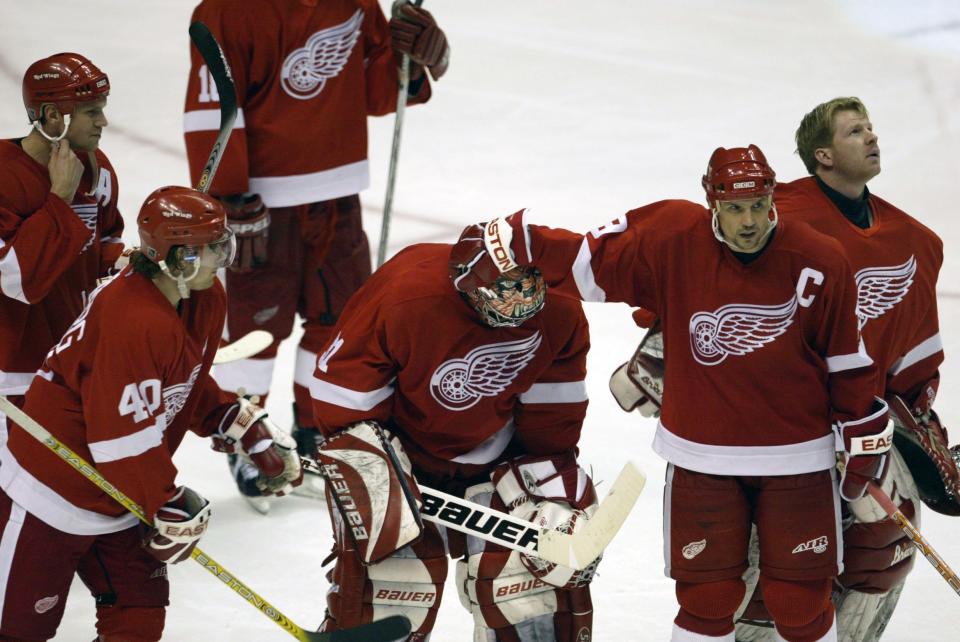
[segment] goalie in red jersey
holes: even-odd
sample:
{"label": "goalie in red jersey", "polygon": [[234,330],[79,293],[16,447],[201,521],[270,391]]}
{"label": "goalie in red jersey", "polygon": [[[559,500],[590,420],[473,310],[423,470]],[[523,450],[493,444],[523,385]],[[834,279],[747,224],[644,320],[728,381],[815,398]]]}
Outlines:
{"label": "goalie in red jersey", "polygon": [[0,562],[0,641],[41,641],[55,637],[74,574],[79,575],[96,601],[98,642],[153,642],[161,639],[169,589],[165,564],[186,560],[207,527],[211,506],[198,492],[177,484],[173,455],[188,430],[212,438],[217,449],[238,452],[260,471],[256,482],[264,493],[284,494],[303,478],[293,439],[274,428],[261,407],[220,390],[208,373],[221,336],[226,299],[215,273],[234,259],[235,243],[220,202],[202,193],[182,186],[158,189],[145,200],[139,214],[140,249],[132,254],[130,265],[92,292],[84,310],[50,352],[26,394],[24,411],[97,469],[105,479],[143,508],[154,529],[143,528],[139,519],[14,423],[10,422],[8,447],[0,451],[0,534],[5,552]]}
{"label": "goalie in red jersey", "polygon": [[459,294],[447,279],[450,245],[422,244],[407,248],[379,269],[348,303],[327,348],[319,356],[311,385],[314,414],[328,438],[316,454],[325,471],[335,536],[336,566],[327,574],[333,587],[328,594],[325,630],[337,630],[392,614],[406,615],[414,625],[411,640],[423,640],[432,631],[448,570],[448,557],[454,557],[461,603],[473,614],[477,640],[566,641],[591,639],[592,613],[589,584],[596,564],[581,572],[558,566],[419,520],[417,482],[511,513],[546,528],[573,524],[596,509],[597,498],[590,478],[577,462],[577,445],[587,405],[585,382],[588,329],[580,301],[547,289],[537,269],[527,266],[505,274],[486,287]]}
{"label": "goalie in red jersey", "polygon": [[535,263],[547,281],[588,301],[622,301],[653,312],[661,319],[663,348],[669,364],[663,374],[661,414],[653,446],[668,462],[664,501],[666,573],[675,580],[679,607],[671,638],[676,641],[734,641],[734,616],[744,596],[751,522],[757,522],[761,554],[759,581],[780,637],[791,642],[837,639],[830,589],[841,568],[842,548],[832,423],[836,422],[848,456],[839,491],[850,500],[859,497],[881,469],[892,439],[887,404],[873,395],[874,365],[862,349],[856,313],[857,297],[852,273],[838,243],[797,221],[780,221],[772,200],[776,176],[757,147],[715,150],[703,179],[709,209],[686,201],[664,201],[641,207],[584,235],[531,224],[526,210],[466,229],[454,251],[451,274],[458,289],[465,290],[492,282],[502,271]]}

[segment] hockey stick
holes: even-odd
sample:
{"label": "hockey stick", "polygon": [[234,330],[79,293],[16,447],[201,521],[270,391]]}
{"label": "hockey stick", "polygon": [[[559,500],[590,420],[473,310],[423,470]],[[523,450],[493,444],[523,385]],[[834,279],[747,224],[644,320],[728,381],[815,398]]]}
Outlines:
{"label": "hockey stick", "polygon": [[[410,622],[404,616],[393,616],[353,629],[336,632],[322,633],[305,631],[196,546],[192,552],[192,559],[295,638],[304,642],[332,642],[389,641],[405,635],[410,631]],[[50,449],[69,465],[149,526],[153,526],[140,506],[107,480],[90,464],[2,395],[0,395],[0,410],[28,433]]]}
{"label": "hockey stick", "polygon": [[[410,78],[410,60],[409,55],[403,53],[400,69],[398,94],[393,133],[391,153],[390,157],[380,238],[377,256],[377,269],[385,262],[391,217],[393,197],[397,170],[403,120],[408,96],[407,96]],[[418,7],[422,4],[422,0],[414,0],[413,4]]]}
{"label": "hockey stick", "polygon": [[960,594],[960,579],[950,567],[931,546],[919,531],[899,509],[882,489],[871,481],[867,486],[867,490],[889,516],[896,523],[928,561],[959,596]]}
{"label": "hockey stick", "polygon": [[193,22],[189,28],[190,37],[206,64],[209,72],[213,79],[220,99],[220,123],[219,132],[206,164],[197,183],[196,189],[204,193],[208,192],[223,155],[237,116],[237,103],[235,87],[230,68],[221,48],[207,26],[201,22]]}
{"label": "hockey stick", "polygon": [[273,341],[273,335],[266,331],[260,330],[254,330],[235,341],[220,347],[217,350],[212,363],[217,365],[251,357],[259,353],[269,346]]}
{"label": "hockey stick", "polygon": [[[418,485],[423,501],[420,515],[423,519],[543,560],[580,570],[586,568],[605,550],[619,530],[635,503],[645,484],[645,475],[632,463],[627,463],[596,512],[591,518],[582,522],[581,528],[572,534],[552,529],[539,529],[530,522],[501,511],[454,496],[422,485]],[[322,475],[321,467],[312,460],[302,459],[304,467]]]}

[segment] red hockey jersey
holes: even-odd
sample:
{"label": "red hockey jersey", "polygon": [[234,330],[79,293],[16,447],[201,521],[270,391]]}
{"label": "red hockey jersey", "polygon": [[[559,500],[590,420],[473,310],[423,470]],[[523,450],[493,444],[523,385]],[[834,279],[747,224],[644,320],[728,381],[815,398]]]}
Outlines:
{"label": "red hockey jersey", "polygon": [[0,395],[23,395],[48,350],[55,344],[82,310],[87,296],[96,286],[96,279],[105,274],[122,251],[123,220],[117,208],[118,186],[115,171],[104,154],[98,150],[95,154],[97,169],[96,177],[87,154],[78,154],[84,165],[84,172],[72,203],[68,204],[52,193],[48,170],[23,151],[18,140],[2,140],[0,144]]}
{"label": "red hockey jersey", "polygon": [[944,356],[939,330],[936,293],[936,283],[943,259],[943,243],[936,234],[913,218],[887,202],[871,194],[869,200],[873,218],[872,225],[866,229],[859,228],[844,217],[811,176],[777,186],[775,198],[780,215],[787,220],[802,220],[817,230],[839,241],[854,271],[857,290],[859,323],[867,352],[878,365],[875,393],[880,396],[895,392],[912,404],[925,383],[935,376]]}
{"label": "red hockey jersey", "polygon": [[[195,8],[192,21],[204,21],[223,48],[236,84],[239,110],[236,124],[211,189],[213,195],[258,192],[269,207],[301,205],[359,193],[369,185],[366,116],[390,113],[396,108],[398,84],[398,60],[391,49],[389,26],[376,0],[330,0],[307,2],[292,0],[206,0]],[[184,128],[192,179],[196,183],[205,164],[219,129],[219,96],[200,54],[192,47],[190,75],[185,105]],[[414,103],[429,99],[429,84],[425,79]]]}
{"label": "red hockey jersey", "polygon": [[589,337],[586,319],[578,300],[548,291],[544,310],[518,328],[489,328],[453,288],[446,273],[450,246],[445,244],[412,245],[387,263],[352,297],[333,332],[335,339],[319,357],[311,387],[315,418],[327,435],[360,420],[379,420],[397,431],[412,461],[421,469],[438,474],[475,474],[489,467],[512,443],[527,454],[552,454],[573,450],[578,440],[587,405],[585,378]]}
{"label": "red hockey jersey", "polygon": [[[103,476],[144,509],[149,519],[174,494],[176,470],[171,458],[189,428],[199,433],[208,432],[199,422],[215,408],[231,401],[208,374],[224,323],[226,296],[218,281],[209,290],[193,292],[176,310],[150,280],[128,268],[92,293],[88,306],[50,353],[26,395],[24,411],[101,472]],[[46,523],[65,532],[85,535],[112,532],[131,526],[136,518],[14,423],[10,423],[8,449],[0,450],[0,486],[13,500]]]}
{"label": "red hockey jersey", "polygon": [[761,257],[746,265],[713,236],[709,210],[688,201],[662,201],[635,210],[585,235],[527,224],[528,254],[517,261],[537,265],[549,280],[566,278],[585,301],[620,301],[656,312],[663,324],[666,369],[662,413],[653,448],[667,460],[683,468],[711,474],[738,475],[796,474],[832,468],[835,464],[835,442],[830,420],[849,420],[866,416],[873,402],[872,383],[875,371],[860,342],[856,314],[856,294],[852,273],[837,242],[796,221],[781,222]]}

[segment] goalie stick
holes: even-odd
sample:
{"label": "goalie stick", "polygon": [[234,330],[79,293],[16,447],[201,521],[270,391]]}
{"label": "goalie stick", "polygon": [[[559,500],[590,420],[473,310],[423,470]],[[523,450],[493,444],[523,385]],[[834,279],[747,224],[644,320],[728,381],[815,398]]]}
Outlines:
{"label": "goalie stick", "polygon": [[930,545],[919,531],[897,507],[886,493],[875,483],[871,482],[867,484],[867,492],[875,499],[888,515],[900,528],[929,562],[957,594],[960,595],[960,579],[950,567]]}
{"label": "goalie stick", "polygon": [[217,350],[212,363],[215,365],[222,364],[251,357],[257,354],[270,345],[273,341],[273,336],[269,332],[261,330],[254,330],[235,341],[220,347]]}
{"label": "goalie stick", "polygon": [[[418,486],[423,499],[420,515],[423,519],[543,560],[579,570],[586,568],[603,552],[620,529],[645,485],[645,475],[632,463],[628,462],[623,468],[607,495],[593,516],[580,522],[581,526],[574,534],[552,529],[539,529],[530,522],[501,511],[454,496],[422,485]],[[322,468],[313,460],[302,459],[303,466],[322,475]]]}
{"label": "goalie stick", "polygon": [[197,183],[196,189],[204,193],[208,192],[223,155],[237,116],[237,103],[235,87],[230,68],[221,48],[207,26],[201,22],[194,22],[189,27],[190,37],[202,57],[215,84],[220,99],[220,123],[219,132],[206,164]]}
{"label": "goalie stick", "polygon": [[[410,622],[404,616],[393,616],[351,629],[324,633],[305,631],[198,547],[194,547],[191,558],[228,587],[295,638],[304,642],[387,642],[407,635],[410,631]],[[153,526],[140,506],[107,480],[89,463],[16,406],[6,396],[0,395],[0,410],[28,433],[50,449],[66,463],[149,526]]]}
{"label": "goalie stick", "polygon": [[[399,73],[399,83],[392,142],[381,228],[377,257],[377,269],[385,262],[393,199],[400,145],[403,120],[406,105],[410,76],[410,56],[403,53]],[[399,5],[406,4],[406,0],[396,0],[392,14],[396,15]],[[422,0],[414,0],[413,5],[418,7],[422,4]]]}

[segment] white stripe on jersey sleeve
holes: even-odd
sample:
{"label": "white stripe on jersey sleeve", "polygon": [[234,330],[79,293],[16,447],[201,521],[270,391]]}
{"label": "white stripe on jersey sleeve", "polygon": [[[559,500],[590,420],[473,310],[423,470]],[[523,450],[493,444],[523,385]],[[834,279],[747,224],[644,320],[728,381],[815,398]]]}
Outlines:
{"label": "white stripe on jersey sleeve", "polygon": [[[196,110],[189,111],[184,114],[183,125],[184,133],[189,133],[199,131],[218,131],[220,126],[220,108],[216,109]],[[245,124],[243,108],[238,108],[235,122],[234,123],[234,129],[244,128]]]}
{"label": "white stripe on jersey sleeve", "polygon": [[393,380],[384,387],[367,392],[357,391],[314,378],[310,381],[310,392],[313,399],[351,410],[368,411],[392,395],[394,391]]}
{"label": "white stripe on jersey sleeve", "polygon": [[867,354],[862,338],[859,341],[858,352],[851,354],[831,356],[826,357],[826,362],[828,366],[828,371],[832,373],[855,369],[871,365],[873,362],[872,358]]}
{"label": "white stripe on jersey sleeve", "polygon": [[522,404],[575,403],[588,401],[588,397],[585,380],[570,382],[546,383],[534,383],[530,389],[520,395],[519,399]]}
{"label": "white stripe on jersey sleeve", "polygon": [[89,449],[95,463],[103,463],[137,456],[161,444],[165,427],[164,417],[159,416],[156,423],[132,434],[117,438],[89,443]]}
{"label": "white stripe on jersey sleeve", "polygon": [[592,254],[589,248],[588,239],[586,236],[581,245],[576,258],[572,267],[572,271],[580,296],[583,301],[594,302],[606,302],[606,292],[596,283],[591,263]]}
{"label": "white stripe on jersey sleeve", "polygon": [[942,341],[938,332],[913,348],[892,364],[888,372],[889,376],[895,376],[906,369],[922,360],[943,350]]}
{"label": "white stripe on jersey sleeve", "polygon": [[6,255],[0,259],[0,292],[11,298],[25,303],[29,303],[23,291],[22,277],[21,270],[14,246],[10,248]]}

